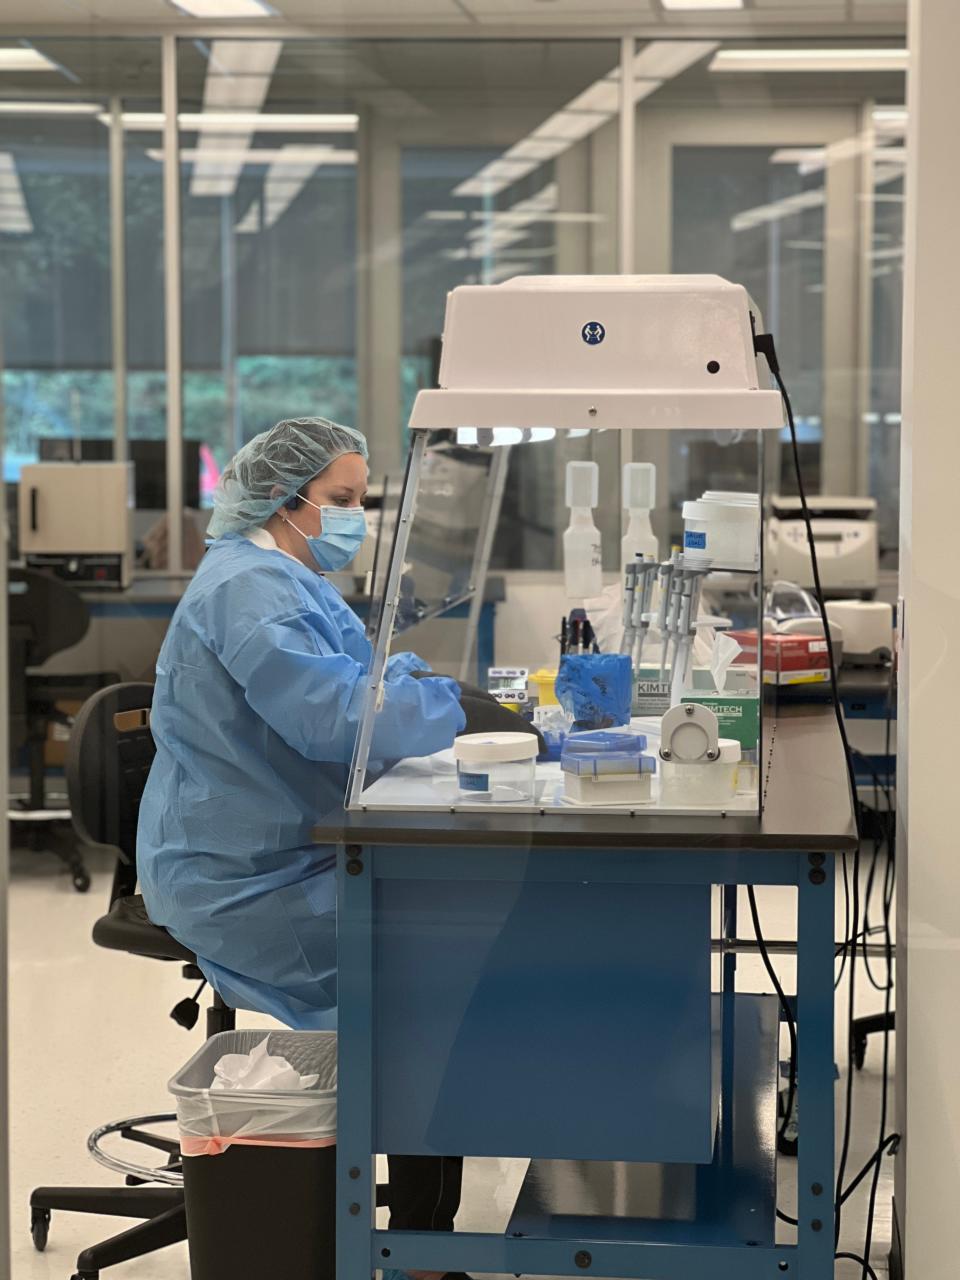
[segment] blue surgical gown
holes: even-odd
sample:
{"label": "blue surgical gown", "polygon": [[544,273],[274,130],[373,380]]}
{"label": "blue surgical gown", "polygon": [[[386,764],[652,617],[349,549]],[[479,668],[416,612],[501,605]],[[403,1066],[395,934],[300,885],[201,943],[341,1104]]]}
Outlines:
{"label": "blue surgical gown", "polygon": [[[341,811],[372,651],[357,617],[325,578],[289,557],[234,534],[213,542],[181,600],[159,654],[151,723],[157,750],[140,809],[137,857],[140,884],[150,918],[196,953],[203,973],[230,1006],[268,1013],[296,1029],[335,1025],[336,983],[335,849],[311,843],[311,829],[322,817]],[[377,716],[370,759],[382,761],[427,754],[450,746],[465,723],[456,683],[447,679],[416,680],[408,673],[423,663],[404,653],[389,660],[383,705]]]}

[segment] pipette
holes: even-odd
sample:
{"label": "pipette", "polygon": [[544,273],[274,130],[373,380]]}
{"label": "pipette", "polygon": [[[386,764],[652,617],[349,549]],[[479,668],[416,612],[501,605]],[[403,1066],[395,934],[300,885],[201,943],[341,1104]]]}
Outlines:
{"label": "pipette", "polygon": [[667,668],[670,664],[669,659],[671,640],[674,633],[674,625],[679,603],[676,599],[675,583],[680,555],[676,550],[671,554],[671,559],[660,566],[659,579],[661,590],[661,598],[658,621],[658,628],[661,638],[661,652],[660,681],[665,680]]}
{"label": "pipette", "polygon": [[659,561],[654,556],[644,556],[636,563],[637,577],[634,589],[634,604],[632,624],[634,639],[633,663],[637,671],[641,666],[646,639],[653,616],[651,609],[654,588],[660,569]]}
{"label": "pipette", "polygon": [[622,615],[623,634],[620,652],[632,656],[637,638],[637,629],[635,619],[635,597],[640,567],[639,562],[635,561],[626,565],[624,571],[623,616]]}

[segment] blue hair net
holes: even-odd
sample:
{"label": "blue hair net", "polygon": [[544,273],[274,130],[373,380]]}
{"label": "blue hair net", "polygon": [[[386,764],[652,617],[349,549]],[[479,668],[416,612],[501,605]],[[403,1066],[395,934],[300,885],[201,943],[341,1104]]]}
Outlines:
{"label": "blue hair net", "polygon": [[368,458],[367,442],[360,432],[322,418],[285,419],[255,437],[240,449],[223,471],[214,496],[214,511],[207,531],[212,538],[262,525],[291,497],[342,454],[356,453]]}

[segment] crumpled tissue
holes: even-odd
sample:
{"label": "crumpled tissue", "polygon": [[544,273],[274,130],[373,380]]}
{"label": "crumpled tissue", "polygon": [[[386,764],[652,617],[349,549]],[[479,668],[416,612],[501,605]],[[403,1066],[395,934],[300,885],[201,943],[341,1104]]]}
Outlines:
{"label": "crumpled tissue", "polygon": [[247,1090],[278,1090],[284,1092],[309,1089],[319,1081],[319,1074],[301,1075],[283,1056],[270,1056],[267,1051],[268,1038],[266,1036],[249,1054],[224,1054],[214,1066],[214,1080],[210,1088],[215,1091]]}

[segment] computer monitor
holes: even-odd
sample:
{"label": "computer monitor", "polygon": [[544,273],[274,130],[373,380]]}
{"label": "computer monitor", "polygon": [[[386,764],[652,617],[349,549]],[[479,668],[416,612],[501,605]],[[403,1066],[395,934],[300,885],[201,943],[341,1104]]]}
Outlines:
{"label": "computer monitor", "polygon": [[[135,506],[141,510],[164,510],[167,504],[166,465],[166,440],[131,440],[128,446],[128,456],[134,465],[135,479]],[[46,437],[39,440],[39,458],[40,462],[85,461],[113,461],[113,441],[109,439],[74,437]],[[184,461],[184,503],[187,507],[200,508],[200,442],[187,440],[183,443]]]}

